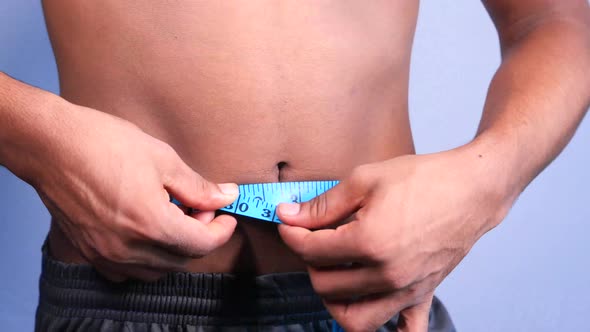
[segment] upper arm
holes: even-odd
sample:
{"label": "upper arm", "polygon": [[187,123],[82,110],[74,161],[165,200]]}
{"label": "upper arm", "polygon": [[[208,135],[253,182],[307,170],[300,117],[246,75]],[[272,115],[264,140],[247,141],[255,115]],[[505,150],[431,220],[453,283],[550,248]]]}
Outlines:
{"label": "upper arm", "polygon": [[590,8],[587,0],[482,0],[498,31],[503,46],[510,45],[531,30],[544,23],[557,21],[572,23],[583,26],[587,29],[590,29]]}

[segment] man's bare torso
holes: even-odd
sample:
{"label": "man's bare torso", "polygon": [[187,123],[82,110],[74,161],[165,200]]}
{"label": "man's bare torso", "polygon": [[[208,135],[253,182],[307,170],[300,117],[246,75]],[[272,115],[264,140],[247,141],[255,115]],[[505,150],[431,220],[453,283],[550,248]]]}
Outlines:
{"label": "man's bare torso", "polygon": [[[410,54],[418,7],[417,1],[252,1],[175,1],[145,2],[112,0],[98,1],[44,0],[45,14],[59,69],[62,96],[72,102],[107,112],[131,121],[148,133],[170,144],[195,171],[210,181],[245,183],[338,179],[356,166],[414,152],[408,117],[407,97]],[[251,271],[257,273],[302,270],[305,266],[283,245],[274,225],[238,218],[238,228],[230,241],[213,253],[192,263],[191,270],[201,272]],[[53,255],[62,260],[78,262],[83,260],[53,223],[50,239]]]}

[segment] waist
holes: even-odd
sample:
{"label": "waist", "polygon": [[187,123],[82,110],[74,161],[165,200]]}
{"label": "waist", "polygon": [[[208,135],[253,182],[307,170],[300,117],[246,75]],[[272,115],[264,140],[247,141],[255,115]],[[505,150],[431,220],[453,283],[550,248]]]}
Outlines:
{"label": "waist", "polygon": [[[397,94],[380,94],[379,98],[354,99],[355,103],[312,103],[313,98],[299,98],[300,106],[285,104],[280,110],[264,107],[248,108],[247,100],[240,100],[240,105],[208,103],[194,96],[171,94],[166,98],[138,101],[135,92],[129,94],[129,98],[111,98],[107,95],[87,95],[80,91],[70,91],[65,97],[80,104],[108,112],[133,122],[149,134],[170,144],[187,164],[207,180],[215,182],[255,183],[318,180],[340,180],[358,165],[386,160],[400,155],[414,153],[414,149],[405,100]],[[252,272],[256,274],[305,270],[305,266],[285,245],[278,234],[276,225],[247,218],[238,218],[238,226],[230,241],[209,255],[193,261],[189,270],[195,272]],[[56,258],[68,262],[86,262],[54,222],[48,239]]]}
{"label": "waist", "polygon": [[206,104],[206,98],[182,96],[171,94],[167,96],[168,104],[162,104],[161,100],[153,101],[134,99],[137,94],[133,91],[126,102],[105,95],[96,100],[84,95],[64,95],[67,99],[125,119],[135,124],[147,133],[171,145],[182,159],[200,175],[211,181],[218,182],[254,183],[338,179],[360,164],[375,162],[414,152],[414,148],[406,101],[398,95],[380,96],[371,100],[339,101],[333,100],[314,105],[311,99],[298,99],[301,105],[287,105],[276,107],[249,104],[247,99],[235,104],[225,102],[215,105]]}
{"label": "waist", "polygon": [[[357,153],[353,150],[339,152],[335,155],[328,149],[323,151],[311,150],[307,158],[302,150],[300,154],[279,156],[268,153],[264,158],[248,157],[248,150],[226,154],[220,153],[218,157],[208,156],[208,151],[201,155],[198,163],[190,161],[199,154],[187,154],[182,158],[201,175],[211,181],[220,183],[225,182],[250,183],[316,180],[341,180],[355,166],[396,157],[397,155],[413,153],[413,149],[405,149],[401,146],[395,151],[388,154],[367,156],[362,153]],[[190,272],[222,273],[229,272],[241,274],[263,274],[306,270],[304,263],[287,247],[279,236],[276,224],[236,215],[238,223],[235,231],[229,241],[206,256],[192,260],[187,267]],[[57,220],[53,220],[49,236],[49,244],[55,259],[72,263],[88,263],[59,228]],[[228,160],[241,157],[242,162],[233,161],[225,163],[224,159]],[[343,147],[349,147],[345,141]]]}
{"label": "waist", "polygon": [[[220,273],[225,272],[257,274],[298,271],[306,271],[305,263],[284,244],[277,230],[277,224],[237,215],[237,226],[229,241],[204,257],[192,260],[187,267],[190,272]],[[264,164],[258,159],[249,160],[247,154],[242,154],[243,162],[232,164],[217,163],[207,158],[203,158],[205,162],[194,170],[211,181],[220,182],[254,183],[317,180],[342,180],[354,166],[395,157],[402,154],[411,154],[414,150],[407,150],[406,153],[389,154],[388,156],[370,156],[371,158],[350,151],[345,158],[330,158],[329,150],[318,156],[319,162],[315,162],[313,159],[285,158],[286,162],[276,163],[267,159]],[[54,257],[59,261],[74,263],[88,263],[59,228],[60,221],[54,216],[49,235],[49,244]],[[232,158],[221,154],[217,159]],[[217,214],[226,212],[217,211]]]}
{"label": "waist", "polygon": [[61,317],[88,317],[118,321],[179,325],[209,325],[220,324],[227,325],[238,324],[242,325],[265,324],[271,325],[310,322],[317,320],[328,320],[330,316],[325,309],[320,298],[315,294],[308,275],[303,272],[280,273],[258,276],[215,273],[171,273],[157,282],[149,283],[130,281],[120,284],[112,283],[103,278],[90,266],[82,264],[67,264],[54,260],[44,247],[40,285],[39,312]]}

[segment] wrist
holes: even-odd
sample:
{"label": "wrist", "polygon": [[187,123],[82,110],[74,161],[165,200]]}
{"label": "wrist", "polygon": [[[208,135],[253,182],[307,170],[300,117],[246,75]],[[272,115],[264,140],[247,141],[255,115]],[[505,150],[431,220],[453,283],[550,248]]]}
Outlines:
{"label": "wrist", "polygon": [[516,144],[508,139],[488,134],[477,135],[473,141],[452,151],[459,155],[457,159],[462,165],[465,170],[465,180],[473,184],[474,195],[485,200],[486,204],[490,204],[496,207],[498,215],[490,220],[490,229],[496,226],[505,216],[526,185],[520,170]]}
{"label": "wrist", "polygon": [[23,180],[33,185],[40,180],[47,162],[47,157],[55,153],[56,139],[61,131],[59,127],[62,122],[59,117],[67,101],[53,94],[21,83],[2,74],[0,78],[0,164],[6,166],[10,171]]}

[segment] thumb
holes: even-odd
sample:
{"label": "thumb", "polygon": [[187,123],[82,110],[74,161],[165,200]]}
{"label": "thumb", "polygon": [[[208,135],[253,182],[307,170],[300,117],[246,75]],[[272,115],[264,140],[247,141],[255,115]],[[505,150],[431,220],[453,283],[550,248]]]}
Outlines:
{"label": "thumb", "polygon": [[425,332],[428,330],[429,320],[429,316],[433,295],[429,296],[427,301],[423,302],[411,307],[407,308],[400,312],[398,323],[397,332]]}
{"label": "thumb", "polygon": [[175,169],[164,176],[164,186],[169,194],[185,206],[206,211],[216,210],[224,207],[230,204],[236,200],[239,194],[238,186],[234,183],[230,183],[216,184],[206,180],[188,166],[184,162],[180,161],[180,163]]}
{"label": "thumb", "polygon": [[309,201],[298,204],[296,203],[282,203],[277,206],[277,214],[280,220],[287,225],[296,226],[313,229],[326,227],[340,222],[348,217],[360,207],[364,194],[351,184],[351,181],[344,180],[329,190]]}

